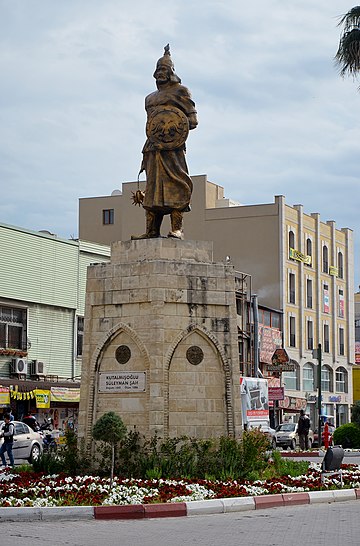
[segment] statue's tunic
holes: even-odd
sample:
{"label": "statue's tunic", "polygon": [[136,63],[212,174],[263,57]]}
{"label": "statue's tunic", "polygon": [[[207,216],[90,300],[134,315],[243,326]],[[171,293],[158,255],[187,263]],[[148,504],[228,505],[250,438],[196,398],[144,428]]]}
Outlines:
{"label": "statue's tunic", "polygon": [[[175,149],[158,149],[148,137],[143,149],[143,167],[146,172],[147,183],[143,207],[149,210],[162,212],[167,214],[174,210],[185,211],[189,210],[192,188],[192,182],[188,172],[185,156],[185,143]],[[187,117],[196,115],[195,105],[187,88],[179,83],[169,83],[169,85],[148,95],[145,100],[145,107],[148,117],[158,106],[172,106],[181,110]],[[190,122],[190,129],[193,128]]]}

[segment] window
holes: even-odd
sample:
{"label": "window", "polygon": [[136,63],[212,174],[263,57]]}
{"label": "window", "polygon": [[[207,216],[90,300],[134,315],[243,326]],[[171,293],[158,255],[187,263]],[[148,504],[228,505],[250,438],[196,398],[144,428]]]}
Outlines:
{"label": "window", "polygon": [[307,320],[307,348],[308,350],[312,350],[313,348],[313,323],[311,320]]}
{"label": "window", "polygon": [[300,368],[298,364],[294,361],[290,361],[295,364],[295,368],[294,371],[291,371],[283,372],[282,376],[286,390],[300,390]]}
{"label": "window", "polygon": [[295,317],[291,317],[290,315],[289,320],[289,346],[291,347],[295,347],[296,345],[295,325]]}
{"label": "window", "polygon": [[296,295],[295,290],[295,274],[293,273],[289,273],[289,303],[295,304],[296,300],[295,295]]}
{"label": "window", "polygon": [[276,329],[280,329],[280,314],[273,312],[271,314],[271,327]]}
{"label": "window", "polygon": [[84,317],[78,316],[77,319],[77,330],[76,351],[76,356],[78,357],[82,356],[83,352],[83,345],[84,325]]}
{"label": "window", "polygon": [[340,318],[344,318],[345,314],[344,303],[344,293],[343,289],[339,289],[338,294],[338,315]]}
{"label": "window", "polygon": [[0,347],[6,349],[18,349],[23,351],[27,349],[27,310],[23,309],[6,307],[1,306],[0,309]]}
{"label": "window", "polygon": [[264,310],[263,315],[263,322],[264,326],[270,327],[271,325],[271,315],[270,311],[266,310]]}
{"label": "window", "polygon": [[328,257],[328,248],[325,244],[323,247],[322,255],[323,253],[323,271],[324,273],[328,273],[329,268]]}
{"label": "window", "polygon": [[329,341],[329,326],[328,324],[324,324],[323,331],[323,350],[325,353],[329,353],[330,352]]}
{"label": "window", "polygon": [[19,422],[15,424],[15,435],[24,434],[29,434],[29,429],[27,425],[23,423],[19,423]]}
{"label": "window", "polygon": [[102,213],[103,221],[103,225],[107,225],[114,224],[114,209],[103,209]]}
{"label": "window", "polygon": [[340,327],[339,330],[339,355],[343,355],[345,354],[344,349],[344,328]]}
{"label": "window", "polygon": [[348,377],[346,369],[343,367],[339,367],[336,371],[336,392],[341,392],[345,393],[348,392]]}
{"label": "window", "polygon": [[322,391],[327,392],[332,392],[333,389],[332,380],[333,373],[331,369],[327,366],[323,366],[321,372],[321,387]]}
{"label": "window", "polygon": [[291,230],[290,230],[288,235],[289,251],[292,247],[293,250],[295,247],[295,235],[293,231]]}
{"label": "window", "polygon": [[355,322],[355,341],[360,341],[360,319],[356,319]]}
{"label": "window", "polygon": [[343,261],[343,255],[341,251],[339,251],[338,254],[338,277],[342,279],[344,278]]}
{"label": "window", "polygon": [[[312,242],[310,238],[307,238],[306,241],[306,255],[312,257]],[[311,266],[312,259],[309,264],[307,264],[305,265]]]}
{"label": "window", "polygon": [[307,279],[306,284],[306,299],[307,297],[306,304],[307,308],[311,309],[313,307],[312,294],[313,288],[313,284],[311,279]]}
{"label": "window", "polygon": [[314,391],[315,389],[314,376],[314,365],[308,362],[304,365],[303,370],[303,390],[306,391]]}

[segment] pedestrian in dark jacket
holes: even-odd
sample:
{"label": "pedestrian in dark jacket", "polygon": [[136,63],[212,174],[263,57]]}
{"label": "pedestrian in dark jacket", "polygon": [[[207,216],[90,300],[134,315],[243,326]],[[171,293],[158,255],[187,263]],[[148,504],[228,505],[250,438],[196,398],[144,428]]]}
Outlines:
{"label": "pedestrian in dark jacket", "polygon": [[307,450],[309,449],[309,445],[308,438],[310,427],[310,421],[309,417],[305,414],[304,410],[300,410],[300,417],[298,422],[297,431],[299,437],[300,449],[302,451]]}
{"label": "pedestrian in dark jacket", "polygon": [[14,425],[10,419],[10,414],[6,413],[4,417],[5,424],[2,429],[0,435],[3,439],[3,443],[0,449],[0,455],[3,467],[7,467],[6,466],[5,452],[7,452],[9,458],[10,464],[13,468],[14,464],[14,459],[12,451],[13,445],[13,438],[15,430]]}

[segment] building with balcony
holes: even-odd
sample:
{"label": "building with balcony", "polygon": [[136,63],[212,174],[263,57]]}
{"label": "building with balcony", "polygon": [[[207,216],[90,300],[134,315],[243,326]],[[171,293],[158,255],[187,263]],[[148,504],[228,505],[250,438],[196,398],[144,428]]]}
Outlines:
{"label": "building with balcony", "polygon": [[10,404],[16,418],[21,419],[31,408],[40,418],[46,414],[55,415],[59,425],[69,417],[75,424],[78,407],[81,367],[82,341],[84,322],[85,291],[87,267],[91,263],[108,261],[111,249],[104,245],[60,238],[48,232],[36,232],[0,223],[0,245],[2,250],[0,260],[0,414]]}

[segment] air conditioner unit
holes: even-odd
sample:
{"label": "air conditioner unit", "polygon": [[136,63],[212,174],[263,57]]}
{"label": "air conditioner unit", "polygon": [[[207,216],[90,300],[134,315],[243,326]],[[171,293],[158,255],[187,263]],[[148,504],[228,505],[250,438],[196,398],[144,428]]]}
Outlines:
{"label": "air conditioner unit", "polygon": [[39,360],[33,360],[30,365],[30,375],[33,376],[45,376],[46,374],[46,367],[44,362]]}
{"label": "air conditioner unit", "polygon": [[27,373],[28,363],[26,358],[13,358],[10,367],[10,372],[13,374],[23,375],[27,375]]}

